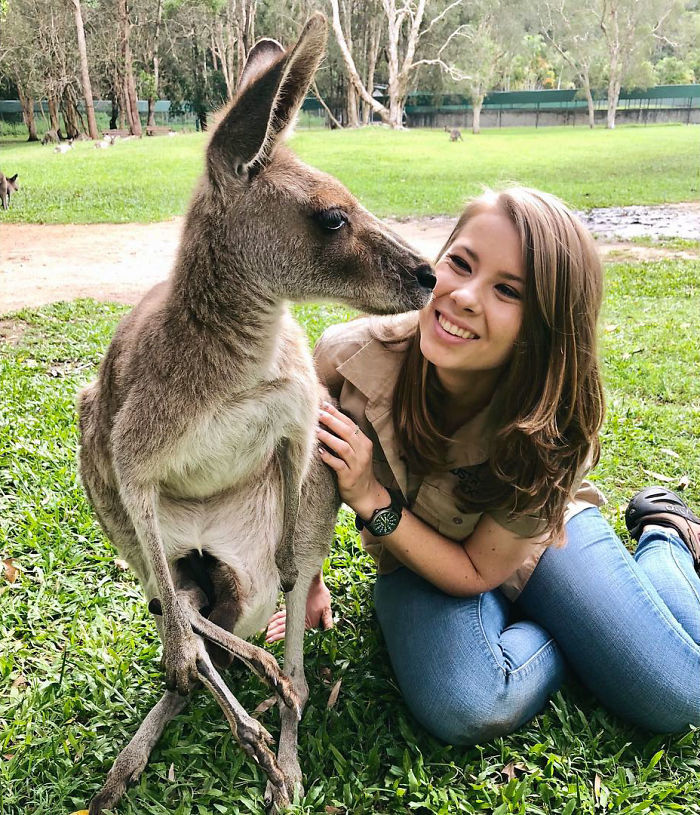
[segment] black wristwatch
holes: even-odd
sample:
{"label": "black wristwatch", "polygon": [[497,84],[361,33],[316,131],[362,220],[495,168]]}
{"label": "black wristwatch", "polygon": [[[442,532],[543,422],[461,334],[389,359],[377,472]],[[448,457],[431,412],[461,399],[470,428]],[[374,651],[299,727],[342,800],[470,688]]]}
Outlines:
{"label": "black wristwatch", "polygon": [[365,521],[357,514],[355,516],[355,528],[359,531],[365,528],[375,537],[380,537],[391,534],[397,527],[402,516],[402,511],[405,504],[402,494],[397,490],[387,490],[391,498],[391,502],[389,506],[377,509],[372,514],[369,520]]}

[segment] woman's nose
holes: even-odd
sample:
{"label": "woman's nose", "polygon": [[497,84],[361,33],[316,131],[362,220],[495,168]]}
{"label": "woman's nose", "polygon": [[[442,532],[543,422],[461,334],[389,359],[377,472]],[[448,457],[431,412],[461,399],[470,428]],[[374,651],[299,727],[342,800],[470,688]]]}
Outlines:
{"label": "woman's nose", "polygon": [[478,285],[474,280],[464,281],[464,283],[452,291],[450,296],[458,309],[474,311],[480,310],[480,303],[481,299]]}

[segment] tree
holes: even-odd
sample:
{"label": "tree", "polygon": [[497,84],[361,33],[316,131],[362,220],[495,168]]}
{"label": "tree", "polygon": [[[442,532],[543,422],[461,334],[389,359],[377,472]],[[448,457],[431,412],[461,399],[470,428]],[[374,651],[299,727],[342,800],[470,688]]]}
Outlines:
{"label": "tree", "polygon": [[472,131],[477,135],[480,131],[480,115],[486,94],[497,87],[508,65],[514,60],[524,41],[526,12],[524,4],[517,0],[474,0],[460,15],[459,24],[454,28],[439,53],[452,56],[448,73],[457,83],[457,87],[465,91],[471,100],[473,114]]}
{"label": "tree", "polygon": [[130,41],[131,24],[127,0],[115,0],[119,28],[118,33],[120,60],[120,74],[121,84],[120,93],[122,108],[125,112],[128,123],[129,131],[132,135],[142,136],[142,128],[138,111],[138,100],[136,90]]}
{"label": "tree", "polygon": [[383,12],[382,24],[385,41],[388,82],[387,87],[388,107],[380,103],[368,90],[360,75],[351,49],[342,26],[340,16],[339,0],[330,0],[333,30],[343,59],[350,82],[361,98],[370,109],[379,115],[382,121],[394,128],[401,128],[406,99],[417,69],[423,65],[438,64],[446,70],[451,69],[441,56],[445,46],[433,48],[429,56],[419,57],[418,51],[430,33],[455,8],[464,4],[465,0],[453,0],[426,22],[426,0],[404,0],[398,7],[396,0],[380,0]]}
{"label": "tree", "polygon": [[71,0],[74,12],[81,72],[81,78],[88,122],[88,132],[91,139],[98,139],[98,134],[95,116],[86,47],[85,34],[80,0]]}
{"label": "tree", "polygon": [[539,0],[539,17],[543,34],[570,67],[578,84],[585,96],[587,103],[589,127],[593,128],[595,124],[595,107],[592,92],[592,79],[597,69],[599,72],[603,56],[603,40],[601,28],[595,25],[590,7],[582,4],[576,0]]}
{"label": "tree", "polygon": [[606,44],[608,60],[608,89],[607,126],[610,130],[615,127],[615,118],[621,87],[640,63],[650,55],[655,39],[663,37],[663,25],[680,14],[683,7],[675,0],[596,0],[592,7]]}

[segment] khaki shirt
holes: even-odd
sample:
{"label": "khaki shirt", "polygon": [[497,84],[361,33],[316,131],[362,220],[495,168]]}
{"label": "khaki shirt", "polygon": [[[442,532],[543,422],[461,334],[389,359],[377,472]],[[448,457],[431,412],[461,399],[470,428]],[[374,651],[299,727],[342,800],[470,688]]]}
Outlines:
{"label": "khaki shirt", "polygon": [[[408,340],[417,328],[417,312],[394,317],[364,318],[332,326],[325,331],[315,347],[314,358],[319,377],[345,413],[352,418],[373,443],[373,463],[375,475],[384,486],[400,490],[412,512],[442,535],[456,541],[464,541],[475,528],[482,512],[462,512],[457,508],[454,491],[458,478],[470,478],[471,469],[487,460],[489,443],[493,430],[489,425],[489,406],[457,430],[448,448],[448,470],[420,477],[410,473],[400,453],[394,431],[391,410],[392,395],[408,346]],[[577,478],[565,516],[566,521],[587,507],[602,505],[606,501],[598,489],[583,478],[589,468],[585,467]],[[527,544],[528,552],[522,566],[499,587],[512,600],[520,594],[547,545]],[[488,513],[499,524],[525,538],[544,533],[545,524],[537,516],[511,520],[504,509]],[[374,559],[381,574],[389,573],[401,565],[379,541],[363,542]]]}

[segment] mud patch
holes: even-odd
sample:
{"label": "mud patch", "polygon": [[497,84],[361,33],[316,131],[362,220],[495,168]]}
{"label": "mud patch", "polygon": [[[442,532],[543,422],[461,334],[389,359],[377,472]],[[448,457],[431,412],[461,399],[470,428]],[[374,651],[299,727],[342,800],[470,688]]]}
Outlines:
{"label": "mud patch", "polygon": [[684,203],[670,205],[596,208],[578,214],[593,233],[601,237],[627,239],[642,237],[663,238],[680,238],[700,241],[700,203]]}

